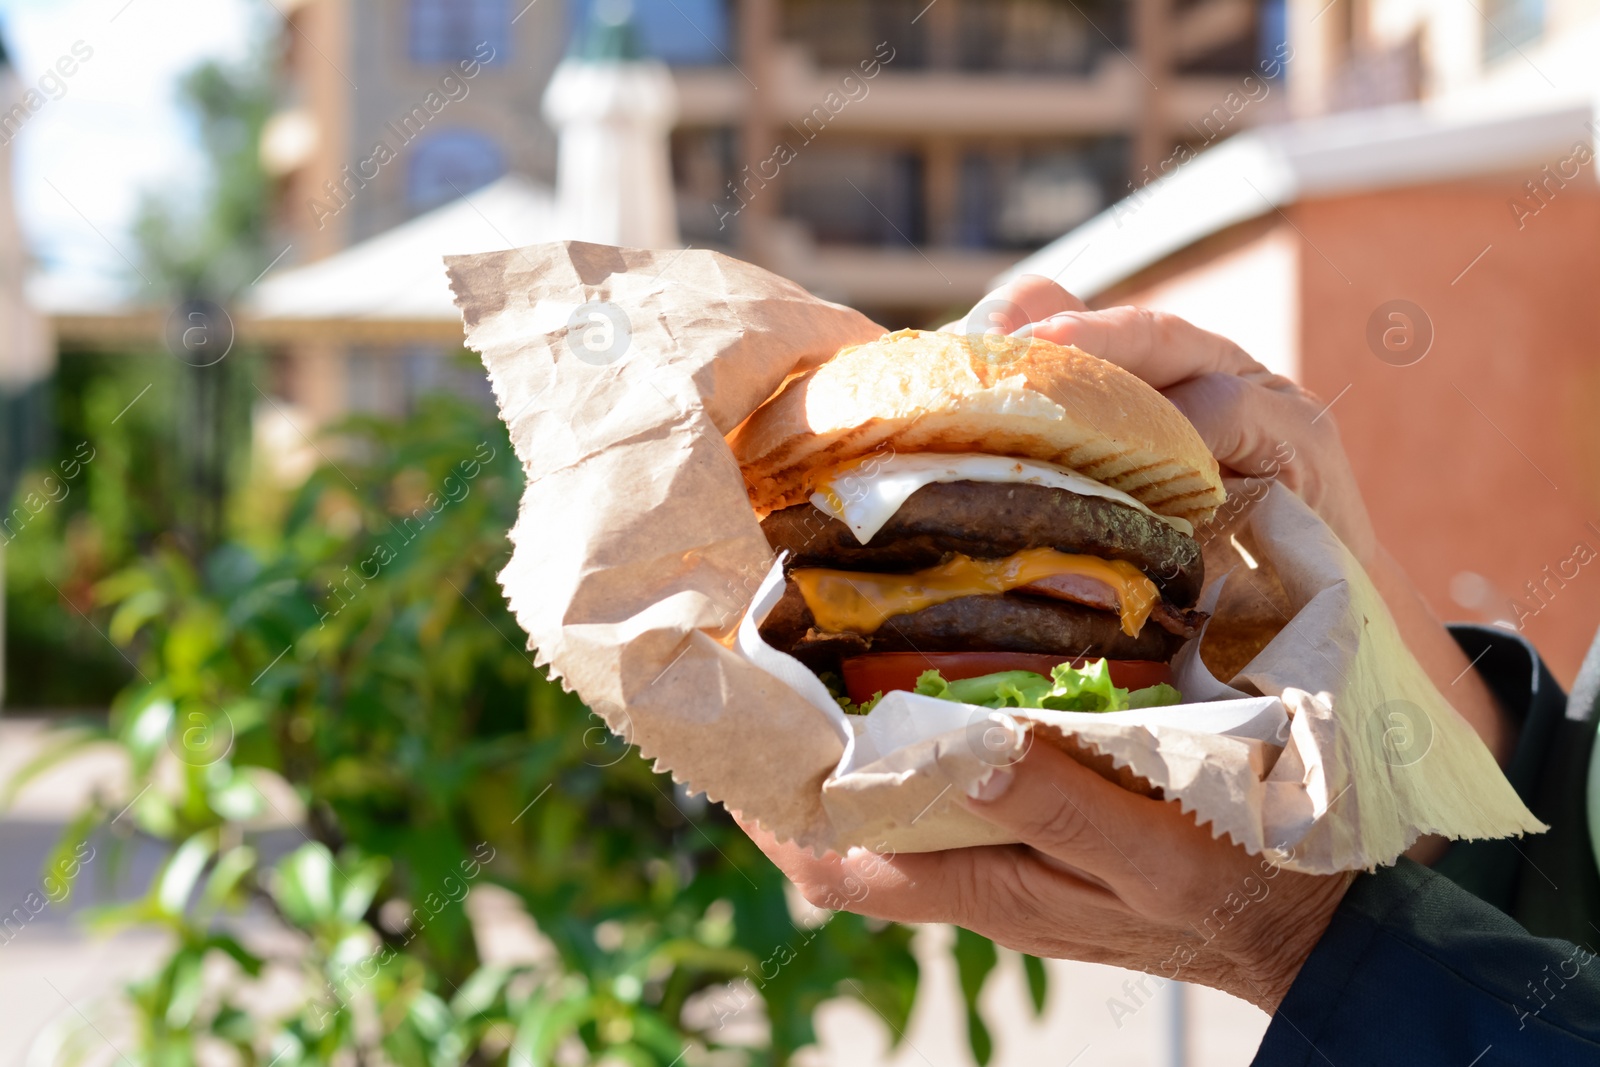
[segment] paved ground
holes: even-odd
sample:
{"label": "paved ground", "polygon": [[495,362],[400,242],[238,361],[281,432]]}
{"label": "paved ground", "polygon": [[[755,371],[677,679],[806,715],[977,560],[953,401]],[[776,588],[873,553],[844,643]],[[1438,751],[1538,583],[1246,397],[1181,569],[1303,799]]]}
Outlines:
{"label": "paved ground", "polygon": [[[991,1067],[1237,1067],[1248,1064],[1268,1020],[1258,1010],[1213,991],[1173,984],[1157,991],[1147,978],[1144,993],[1130,984],[1143,977],[1108,967],[1052,960],[1050,998],[1043,1019],[1034,1019],[1018,960],[1007,957],[985,991],[985,1008],[996,1042]],[[0,928],[0,1067],[25,1067],[29,1047],[87,1017],[96,1020],[98,1034],[73,1026],[83,1034],[90,1064],[112,1064],[120,1058],[115,1046],[126,1038],[96,1010],[124,982],[148,972],[164,945],[160,934],[137,933],[106,940],[86,936],[72,912],[93,902],[126,898],[145,884],[162,859],[154,846],[129,842],[125,876],[112,883],[100,875],[111,865],[95,866],[112,842],[98,839],[71,909],[44,908],[28,922]],[[964,1024],[946,927],[929,927],[918,938],[924,980],[908,1031],[895,1049],[888,1026],[868,1008],[850,1000],[824,1004],[818,1015],[819,1046],[803,1054],[804,1067],[970,1067]],[[123,773],[115,758],[93,752],[29,786],[0,821],[0,916],[11,911],[38,890],[42,862],[70,816],[96,788]],[[0,781],[4,781],[46,741],[41,723],[0,719]],[[508,915],[502,901],[485,899],[474,910],[480,941],[505,944],[528,939],[526,916]],[[1181,996],[1186,1040],[1176,1049],[1174,1020]],[[1113,1012],[1113,1000],[1133,1009]],[[286,847],[295,832],[284,827]]]}
{"label": "paved ground", "polygon": [[[1113,1015],[1107,1004],[1113,998],[1132,1003],[1123,986],[1144,976],[1108,967],[1064,961],[1049,962],[1050,993],[1043,1018],[1033,1016],[1019,959],[1006,958],[984,991],[983,1005],[996,1045],[991,1067],[1243,1067],[1250,1061],[1269,1020],[1262,1012],[1242,1002],[1208,989],[1171,983],[1147,997],[1132,1014]],[[902,1047],[889,1050],[890,1030],[868,1009],[848,1000],[822,1006],[817,1022],[820,1041],[818,1055],[807,1062],[815,1067],[967,1067],[971,1064],[954,965],[945,949],[954,936],[948,928],[928,928],[918,946],[923,982]],[[1174,1049],[1174,1009],[1180,996],[1188,1036],[1181,1051]]]}

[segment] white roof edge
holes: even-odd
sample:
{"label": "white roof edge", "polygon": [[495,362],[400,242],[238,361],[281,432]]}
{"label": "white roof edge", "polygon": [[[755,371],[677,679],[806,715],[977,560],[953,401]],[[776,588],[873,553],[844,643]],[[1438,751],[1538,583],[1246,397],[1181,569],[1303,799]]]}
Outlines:
{"label": "white roof edge", "polygon": [[1026,272],[1049,276],[1080,297],[1091,298],[1203,238],[1309,195],[1327,195],[1493,174],[1527,166],[1531,175],[1541,166],[1565,159],[1576,142],[1595,142],[1594,105],[1582,102],[1534,111],[1477,118],[1451,116],[1422,104],[1401,105],[1246,131],[1199,154],[1018,263],[994,280],[995,287]]}
{"label": "white roof edge", "polygon": [[286,322],[323,319],[459,321],[443,264],[443,255],[519,247],[558,238],[554,192],[547,185],[513,171],[480,188],[318,260],[269,272],[241,302],[241,310],[255,319]]}

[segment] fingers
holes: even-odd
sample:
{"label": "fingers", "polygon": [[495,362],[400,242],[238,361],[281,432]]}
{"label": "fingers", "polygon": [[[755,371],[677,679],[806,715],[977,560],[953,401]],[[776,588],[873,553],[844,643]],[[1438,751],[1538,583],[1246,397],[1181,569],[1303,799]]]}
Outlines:
{"label": "fingers", "polygon": [[1164,394],[1195,426],[1204,442],[1225,469],[1244,475],[1279,478],[1297,492],[1293,469],[1286,466],[1318,436],[1317,410],[1302,397],[1282,390],[1266,388],[1233,374],[1207,373],[1164,389]]}
{"label": "fingers", "polygon": [[1124,901],[1152,900],[1173,889],[1171,872],[1185,870],[1184,851],[1205,839],[1195,837],[1195,826],[1176,812],[1175,806],[1142,797],[1116,786],[1080,764],[1051,744],[1035,744],[1025,758],[1011,768],[1000,768],[979,788],[980,798],[965,798],[968,807],[981,817],[1012,832],[1024,844],[1107,885]]}
{"label": "fingers", "polygon": [[1101,311],[1068,311],[1034,323],[1031,336],[1073,346],[1121,366],[1160,390],[1200,374],[1215,373],[1257,376],[1264,380],[1273,376],[1232,341],[1199,328],[1174,315],[1133,307],[1119,307]]}
{"label": "fingers", "polygon": [[1029,323],[1041,321],[1062,312],[1087,310],[1085,304],[1052,280],[1041,275],[1023,275],[986,295],[965,318],[945,325],[942,330],[946,332],[977,333],[996,332],[1007,334]]}
{"label": "fingers", "polygon": [[1162,390],[1194,426],[1225,472],[1276,480],[1319,513],[1350,550],[1363,562],[1374,558],[1377,543],[1366,508],[1328,406],[1293,383],[1273,375],[1249,379],[1212,372]]}
{"label": "fingers", "polygon": [[828,880],[795,884],[814,906],[849,911],[889,921],[908,923],[954,923],[1006,942],[1024,938],[1047,916],[1071,915],[1075,919],[1122,910],[1114,895],[1041,861],[1037,854],[1016,845],[961,848],[934,853],[879,855],[863,849],[851,849]]}
{"label": "fingers", "polygon": [[826,883],[841,877],[841,857],[836,853],[828,852],[819,857],[792,842],[780,843],[777,838],[740,812],[730,810],[730,814],[749,838],[797,886],[807,882]]}
{"label": "fingers", "polygon": [[1005,326],[1007,334],[1024,325],[1066,312],[1085,312],[1088,308],[1082,301],[1051,279],[1041,275],[1028,274],[1017,278],[996,290],[985,300],[1014,305],[1008,312],[1005,322],[995,324]]}
{"label": "fingers", "polygon": [[1016,846],[985,846],[917,854],[881,854],[855,847],[842,856],[831,852],[818,857],[793,844],[782,844],[735,813],[736,820],[815,908],[845,910],[889,921],[912,923],[949,922],[963,925],[1009,943],[1037,935],[1040,912],[1082,916],[1122,911],[1113,894],[1078,878],[1058,864],[1042,862],[1036,854]]}

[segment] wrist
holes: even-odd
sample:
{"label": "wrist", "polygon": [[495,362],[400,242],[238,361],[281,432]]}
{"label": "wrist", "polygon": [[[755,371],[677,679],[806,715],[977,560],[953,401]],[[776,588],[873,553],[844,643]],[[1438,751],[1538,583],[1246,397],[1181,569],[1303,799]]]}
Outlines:
{"label": "wrist", "polygon": [[1262,924],[1263,937],[1242,947],[1234,962],[1242,987],[1232,991],[1269,1014],[1274,1014],[1324,933],[1358,872],[1348,871],[1330,875],[1305,875],[1285,871],[1280,877],[1296,879],[1282,888],[1292,890],[1274,921]]}

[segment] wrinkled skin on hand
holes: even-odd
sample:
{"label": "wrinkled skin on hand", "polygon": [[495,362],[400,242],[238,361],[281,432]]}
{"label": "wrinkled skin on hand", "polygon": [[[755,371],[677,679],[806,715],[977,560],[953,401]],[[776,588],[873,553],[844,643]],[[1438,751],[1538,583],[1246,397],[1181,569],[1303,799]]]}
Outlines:
{"label": "wrinkled skin on hand", "polygon": [[1040,741],[1014,766],[996,768],[975,797],[960,798],[975,814],[1012,832],[1023,844],[966,848],[935,853],[881,856],[860,848],[816,857],[792,844],[782,844],[742,819],[741,825],[814,905],[906,923],[945,922],[963,926],[1007,947],[1037,956],[1105,963],[1222,989],[1273,1012],[1349,886],[1352,875],[1312,876],[1284,870],[1199,827],[1177,805],[1133,794],[1099,777],[1051,745]]}

